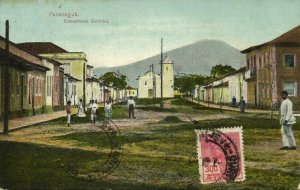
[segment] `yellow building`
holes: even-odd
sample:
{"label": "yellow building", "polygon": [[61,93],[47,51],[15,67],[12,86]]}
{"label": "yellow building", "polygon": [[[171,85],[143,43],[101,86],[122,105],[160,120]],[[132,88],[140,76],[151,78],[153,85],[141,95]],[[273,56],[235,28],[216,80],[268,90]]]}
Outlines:
{"label": "yellow building", "polygon": [[[161,75],[158,74],[153,71],[149,71],[144,74],[144,75],[140,76],[137,78],[139,87],[138,88],[138,98],[160,98],[161,96]],[[162,64],[163,73],[162,78],[163,76],[163,98],[173,98],[174,96],[174,68],[173,61],[169,57],[165,57]]]}
{"label": "yellow building", "polygon": [[78,80],[76,86],[76,93],[71,94],[66,101],[71,100],[77,105],[79,99],[83,99],[87,100],[85,92],[87,71],[87,63],[86,54],[82,52],[69,52],[62,48],[50,42],[31,42],[27,43],[22,43],[18,45],[30,51],[30,49],[34,49],[36,54],[42,57],[56,61],[63,64],[61,67],[64,69],[64,73]]}

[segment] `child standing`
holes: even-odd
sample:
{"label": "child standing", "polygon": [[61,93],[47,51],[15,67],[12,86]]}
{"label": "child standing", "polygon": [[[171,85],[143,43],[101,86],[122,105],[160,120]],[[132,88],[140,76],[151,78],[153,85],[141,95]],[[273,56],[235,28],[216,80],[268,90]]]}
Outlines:
{"label": "child standing", "polygon": [[104,108],[105,112],[105,120],[110,120],[112,116],[112,106],[110,102],[111,101],[107,101],[105,104]]}
{"label": "child standing", "polygon": [[71,101],[68,101],[66,107],[65,107],[67,115],[67,124],[69,128],[71,121]]}

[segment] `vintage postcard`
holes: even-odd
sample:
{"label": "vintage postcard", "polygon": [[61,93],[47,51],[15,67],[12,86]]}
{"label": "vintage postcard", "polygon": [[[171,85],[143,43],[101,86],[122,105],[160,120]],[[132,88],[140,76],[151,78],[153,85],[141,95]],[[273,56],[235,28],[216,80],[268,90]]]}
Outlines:
{"label": "vintage postcard", "polygon": [[0,0],[0,190],[62,189],[89,190],[93,189],[114,190],[140,189],[145,190],[167,189],[210,190],[242,190],[300,189],[300,0],[5,0]]}

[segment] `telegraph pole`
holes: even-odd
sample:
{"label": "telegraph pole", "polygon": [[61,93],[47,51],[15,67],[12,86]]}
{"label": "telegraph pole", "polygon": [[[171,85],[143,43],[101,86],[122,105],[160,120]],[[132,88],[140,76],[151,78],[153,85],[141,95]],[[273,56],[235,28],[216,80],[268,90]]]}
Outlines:
{"label": "telegraph pole", "polygon": [[4,67],[4,87],[3,91],[4,99],[4,115],[3,120],[4,118],[4,123],[3,134],[6,135],[8,134],[8,125],[9,115],[10,105],[9,107],[10,99],[10,84],[9,65],[10,65],[9,62],[10,61],[9,54],[9,22],[10,21],[6,20],[6,29],[5,36],[6,34],[5,41],[5,51],[6,63]]}
{"label": "telegraph pole", "polygon": [[83,82],[82,80],[83,84],[83,106],[85,112],[86,110],[86,86],[85,88],[86,82],[86,62],[84,62],[83,69]]}
{"label": "telegraph pole", "polygon": [[160,61],[161,65],[161,100],[160,107],[163,108],[164,107],[163,102],[163,38],[161,38],[161,63]]}

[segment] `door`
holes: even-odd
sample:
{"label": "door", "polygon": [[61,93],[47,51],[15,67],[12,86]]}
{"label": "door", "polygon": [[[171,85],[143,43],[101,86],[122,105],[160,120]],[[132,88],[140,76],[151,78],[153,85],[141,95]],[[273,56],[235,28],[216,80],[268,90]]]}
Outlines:
{"label": "door", "polygon": [[32,80],[31,85],[32,83],[31,88],[31,95],[32,101],[31,99],[32,106],[32,111],[34,116],[35,114],[35,104],[34,106],[35,102],[35,78],[32,78]]}
{"label": "door", "polygon": [[148,89],[148,96],[149,98],[153,98],[153,89]]}
{"label": "door", "polygon": [[24,79],[24,75],[21,75],[21,82],[20,80],[21,88],[21,92],[20,96],[21,108],[22,112],[24,112],[24,96],[25,86]]}

